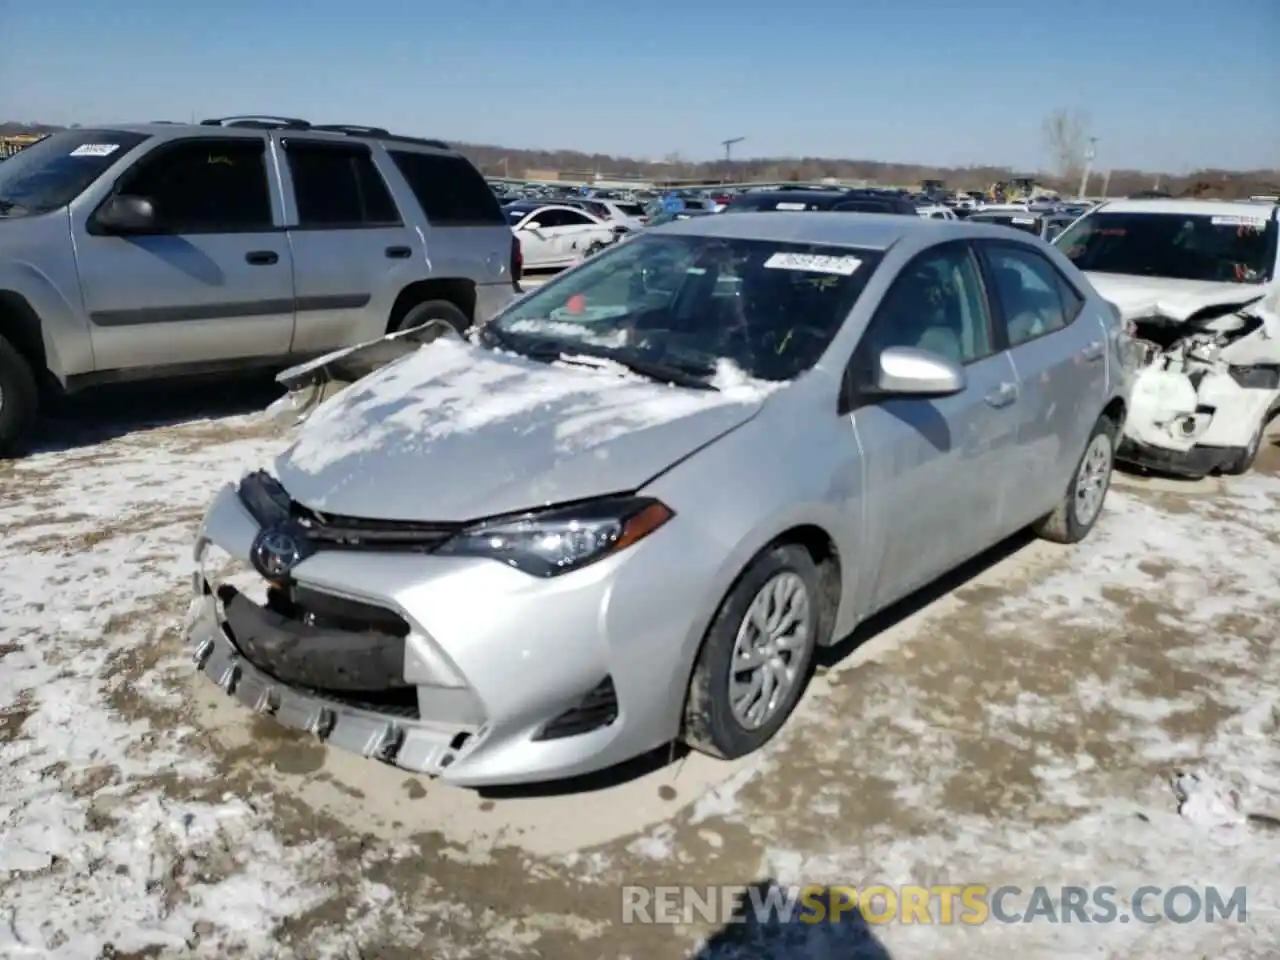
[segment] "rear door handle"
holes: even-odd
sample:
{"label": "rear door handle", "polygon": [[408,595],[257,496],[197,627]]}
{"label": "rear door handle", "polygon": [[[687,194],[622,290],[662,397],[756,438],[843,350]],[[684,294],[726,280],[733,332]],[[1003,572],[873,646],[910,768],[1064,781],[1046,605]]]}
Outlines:
{"label": "rear door handle", "polygon": [[1085,346],[1081,352],[1081,356],[1088,361],[1095,361],[1101,359],[1104,354],[1104,344],[1100,341],[1092,341]]}
{"label": "rear door handle", "polygon": [[392,259],[406,259],[412,256],[411,248],[407,246],[392,246],[385,249],[385,257]]}
{"label": "rear door handle", "polygon": [[1017,399],[1018,393],[1016,384],[1009,382],[1005,382],[984,397],[986,403],[992,407],[999,408],[1010,405]]}
{"label": "rear door handle", "polygon": [[245,255],[246,262],[252,265],[272,265],[278,263],[279,259],[278,253],[271,251],[251,251]]}

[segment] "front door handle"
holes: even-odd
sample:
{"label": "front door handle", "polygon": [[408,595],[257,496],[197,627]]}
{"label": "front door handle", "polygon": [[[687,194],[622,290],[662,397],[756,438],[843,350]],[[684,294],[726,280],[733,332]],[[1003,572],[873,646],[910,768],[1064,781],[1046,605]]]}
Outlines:
{"label": "front door handle", "polygon": [[252,265],[273,265],[279,262],[279,255],[274,251],[251,251],[245,255],[246,262]]}
{"label": "front door handle", "polygon": [[1092,341],[1085,346],[1081,352],[1081,356],[1087,361],[1095,361],[1101,359],[1104,354],[1104,345],[1102,341]]}
{"label": "front door handle", "polygon": [[385,257],[392,259],[406,259],[412,256],[411,248],[407,246],[392,246],[385,249]]}
{"label": "front door handle", "polygon": [[992,407],[999,408],[1011,405],[1017,398],[1018,394],[1017,385],[1011,382],[1005,382],[984,397],[986,403]]}

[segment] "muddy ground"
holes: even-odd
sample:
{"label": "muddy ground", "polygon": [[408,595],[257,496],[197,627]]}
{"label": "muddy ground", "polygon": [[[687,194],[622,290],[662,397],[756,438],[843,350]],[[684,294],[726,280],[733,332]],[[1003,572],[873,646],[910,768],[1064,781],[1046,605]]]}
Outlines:
{"label": "muddy ground", "polygon": [[[194,676],[178,630],[188,601],[190,542],[202,509],[217,486],[279,450],[281,439],[250,415],[271,398],[269,385],[122,395],[68,412],[41,453],[0,467],[0,957],[504,958],[819,957],[1249,957],[1275,956],[1280,937],[1280,663],[1273,640],[1280,606],[1280,447],[1269,445],[1255,475],[1193,484],[1120,477],[1096,535],[1075,550],[1016,539],[861,631],[826,657],[796,717],[763,755],[729,765],[667,751],[603,778],[536,791],[466,792],[337,753],[245,713]],[[1245,923],[803,924],[623,923],[623,885],[785,885],[806,883],[1048,885],[1248,886],[1251,906]],[[1198,776],[1203,796],[1180,813],[1171,781],[1180,773]]]}

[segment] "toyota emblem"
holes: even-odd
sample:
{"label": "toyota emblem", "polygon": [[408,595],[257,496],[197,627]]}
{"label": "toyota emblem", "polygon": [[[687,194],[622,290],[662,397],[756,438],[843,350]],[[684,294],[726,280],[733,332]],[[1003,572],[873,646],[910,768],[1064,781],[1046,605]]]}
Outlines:
{"label": "toyota emblem", "polygon": [[278,527],[261,530],[253,542],[250,553],[251,562],[257,571],[267,580],[276,582],[286,579],[295,566],[303,559],[303,545],[298,536],[290,530]]}

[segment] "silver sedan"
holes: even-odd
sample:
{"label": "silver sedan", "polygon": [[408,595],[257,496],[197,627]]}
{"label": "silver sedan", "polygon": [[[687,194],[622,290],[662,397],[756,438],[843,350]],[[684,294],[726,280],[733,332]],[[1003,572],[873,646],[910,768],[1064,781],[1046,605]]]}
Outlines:
{"label": "silver sedan", "polygon": [[[888,215],[775,213],[689,219],[657,228],[591,259],[510,306],[468,343],[448,333],[423,346],[401,337],[398,358],[317,406],[274,466],[220,492],[202,525],[189,633],[200,669],[245,704],[347,749],[467,786],[559,779],[610,766],[678,738],[715,757],[741,757],[774,737],[801,697],[817,648],[838,641],[863,620],[1025,526],[1064,544],[1084,538],[1098,519],[1111,475],[1114,440],[1127,412],[1126,344],[1114,313],[1061,253],[1021,231]],[[358,350],[306,367],[306,389],[343,362],[359,368]],[[396,344],[370,345],[385,361]]]}

